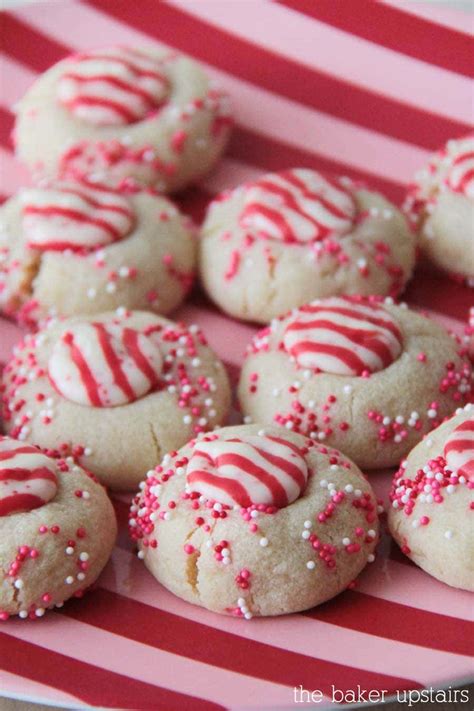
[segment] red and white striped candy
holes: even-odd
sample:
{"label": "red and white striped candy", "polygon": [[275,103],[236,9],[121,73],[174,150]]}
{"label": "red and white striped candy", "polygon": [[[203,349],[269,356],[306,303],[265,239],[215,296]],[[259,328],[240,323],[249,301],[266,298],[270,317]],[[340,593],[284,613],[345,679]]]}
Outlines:
{"label": "red and white striped candy", "polygon": [[338,181],[326,178],[314,171],[306,169],[296,169],[264,176],[247,189],[244,206],[240,219],[241,226],[266,238],[291,243],[306,243],[330,237],[341,236],[352,229],[356,212],[356,206],[352,193]]}
{"label": "red and white striped candy", "polygon": [[444,448],[444,454],[448,468],[459,476],[464,476],[469,481],[474,481],[474,415],[456,427],[448,438]]}
{"label": "red and white striped candy", "polygon": [[198,442],[187,466],[186,475],[187,484],[190,491],[196,491],[207,499],[231,506],[249,507],[253,504],[263,504],[281,508],[296,500],[305,489],[308,477],[308,468],[303,455],[297,446],[281,438],[274,436],[249,435],[241,438],[220,439]]}
{"label": "red and white striped candy", "polygon": [[74,56],[67,63],[63,74],[57,83],[57,94],[59,101],[71,111],[73,115],[89,123],[106,126],[129,124],[143,119],[152,112],[157,110],[166,100],[169,90],[169,84],[163,64],[160,60],[136,49],[121,47],[115,47]]}
{"label": "red and white striped candy", "polygon": [[63,250],[70,249],[75,251],[92,250],[120,240],[128,235],[134,223],[134,213],[129,202],[125,197],[110,190],[94,188],[68,183],[61,183],[47,189],[38,188],[24,189],[21,194],[23,209],[22,227],[28,246],[41,250]]}
{"label": "red and white striped candy", "polygon": [[35,447],[27,445],[7,437],[0,437],[0,516],[4,516],[38,508],[49,502],[55,497],[57,490],[57,479],[55,471],[54,462]]}
{"label": "red and white striped candy", "polygon": [[469,198],[474,199],[474,138],[462,141],[460,150],[453,155],[446,179],[447,186],[453,191],[461,193]]}
{"label": "red and white striped candy", "polygon": [[300,367],[339,375],[360,376],[364,371],[375,372],[385,368],[395,361],[402,351],[402,336],[396,321],[382,306],[367,303],[361,304],[347,298],[335,297],[316,301],[300,308],[287,324],[283,339],[284,348],[294,358]]}
{"label": "red and white striped candy", "polygon": [[119,324],[82,322],[76,324],[63,333],[54,346],[49,362],[49,376],[56,390],[67,399],[78,404],[99,407],[110,407],[127,404],[145,395],[157,384],[162,370],[163,360],[160,348],[152,336],[145,335],[136,330]]}

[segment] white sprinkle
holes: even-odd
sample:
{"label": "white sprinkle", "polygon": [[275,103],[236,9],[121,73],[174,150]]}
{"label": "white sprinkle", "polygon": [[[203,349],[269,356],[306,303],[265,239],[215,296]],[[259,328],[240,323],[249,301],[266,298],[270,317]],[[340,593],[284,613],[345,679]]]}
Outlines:
{"label": "white sprinkle", "polygon": [[35,611],[35,615],[38,617],[42,617],[45,613],[45,609],[43,608],[37,608]]}
{"label": "white sprinkle", "polygon": [[28,616],[28,611],[26,610],[21,610],[18,614],[21,619],[26,619]]}
{"label": "white sprinkle", "polygon": [[315,569],[316,565],[317,564],[313,561],[309,561],[306,563],[306,567],[310,570],[311,570]]}
{"label": "white sprinkle", "polygon": [[106,285],[106,292],[110,294],[111,294],[115,293],[117,289],[117,284],[116,286],[115,282],[108,282]]}
{"label": "white sprinkle", "polygon": [[371,563],[375,561],[375,555],[373,554],[369,554],[367,560],[370,564]]}
{"label": "white sprinkle", "polygon": [[451,539],[453,536],[453,532],[450,530],[446,530],[444,534],[445,538],[447,539]]}
{"label": "white sprinkle", "polygon": [[303,530],[302,534],[301,534],[303,539],[307,540],[309,539],[311,534],[309,530]]}
{"label": "white sprinkle", "polygon": [[261,547],[267,547],[269,543],[268,539],[266,537],[262,537],[259,542]]}
{"label": "white sprinkle", "polygon": [[69,585],[72,584],[73,584],[74,580],[73,576],[69,576],[65,579],[65,583]]}
{"label": "white sprinkle", "polygon": [[66,554],[68,555],[72,555],[74,552],[74,548],[70,546],[68,546],[65,550]]}
{"label": "white sprinkle", "polygon": [[14,583],[14,587],[17,589],[22,589],[24,585],[23,580],[19,579],[17,579]]}
{"label": "white sprinkle", "polygon": [[348,537],[344,537],[342,540],[342,544],[345,546],[346,546],[350,545],[351,541]]}
{"label": "white sprinkle", "polygon": [[303,524],[306,529],[310,529],[312,526],[312,524],[310,520],[306,520]]}
{"label": "white sprinkle", "polygon": [[83,562],[90,560],[89,559],[89,554],[86,552],[82,552],[81,554],[80,552],[79,559]]}
{"label": "white sprinkle", "polygon": [[141,560],[143,560],[145,556],[145,553],[142,551],[140,551],[137,553],[137,557]]}

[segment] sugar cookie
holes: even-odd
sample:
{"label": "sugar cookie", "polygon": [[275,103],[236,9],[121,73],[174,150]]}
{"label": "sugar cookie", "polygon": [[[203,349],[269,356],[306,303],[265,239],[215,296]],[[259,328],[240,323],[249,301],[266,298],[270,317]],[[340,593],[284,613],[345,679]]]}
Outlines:
{"label": "sugar cookie", "polygon": [[148,190],[120,192],[86,184],[68,181],[52,183],[47,186],[24,189],[0,207],[0,310],[30,325],[52,314],[67,315],[92,314],[122,306],[167,314],[183,300],[193,281],[196,258],[196,246],[192,225],[169,200]]}
{"label": "sugar cookie", "polygon": [[418,233],[421,246],[426,255],[440,268],[466,280],[469,285],[474,286],[474,135],[457,140],[449,140],[445,147],[433,156],[428,166],[416,174],[414,182],[410,185],[404,208],[414,228]]}
{"label": "sugar cookie", "polygon": [[3,371],[4,424],[8,433],[22,441],[30,442],[57,455],[71,454],[114,490],[135,488],[146,470],[153,466],[164,452],[174,450],[196,434],[221,424],[228,410],[230,398],[229,384],[224,367],[208,347],[201,331],[195,326],[185,327],[149,313],[121,311],[60,321],[25,339],[16,349],[13,358]]}
{"label": "sugar cookie", "polygon": [[255,182],[221,195],[210,206],[201,232],[200,271],[203,284],[211,299],[222,309],[233,316],[264,323],[292,308],[316,298],[346,294],[365,294],[396,295],[403,289],[412,272],[415,259],[415,241],[402,214],[381,195],[358,186],[345,178],[331,179],[309,169],[295,169],[263,176]]}
{"label": "sugar cookie", "polygon": [[173,191],[182,188],[208,172],[222,153],[230,134],[231,117],[228,99],[223,92],[213,87],[202,68],[187,57],[150,48],[113,47],[73,55],[56,64],[38,79],[17,106],[17,119],[14,133],[18,158],[27,164],[36,176],[51,178],[84,178],[116,185],[131,178],[142,184],[153,185],[160,190]]}
{"label": "sugar cookie", "polygon": [[88,473],[69,459],[53,459],[35,447],[6,437],[0,437],[0,620],[5,620],[12,615],[33,619],[42,617],[47,609],[61,606],[66,599],[80,596],[97,578],[108,560],[115,541],[117,527],[113,507],[104,490]]}
{"label": "sugar cookie", "polygon": [[193,440],[177,452],[170,454],[149,474],[131,508],[130,531],[139,548],[139,555],[157,580],[179,597],[213,611],[245,618],[285,614],[309,608],[328,600],[346,588],[373,557],[378,535],[377,503],[369,483],[357,467],[340,453],[279,427],[250,425],[223,428]]}
{"label": "sugar cookie", "polygon": [[248,350],[241,375],[238,393],[243,413],[250,422],[275,423],[337,447],[364,469],[397,465],[424,434],[439,424],[468,398],[471,387],[471,366],[460,354],[464,349],[436,323],[410,310],[386,301],[356,297],[334,297],[312,302],[276,320],[256,335]]}
{"label": "sugar cookie", "polygon": [[395,476],[390,496],[391,505],[388,516],[389,528],[404,553],[428,573],[451,586],[474,591],[474,528],[472,519],[474,512],[474,405],[468,404],[465,408],[435,430],[412,450]]}

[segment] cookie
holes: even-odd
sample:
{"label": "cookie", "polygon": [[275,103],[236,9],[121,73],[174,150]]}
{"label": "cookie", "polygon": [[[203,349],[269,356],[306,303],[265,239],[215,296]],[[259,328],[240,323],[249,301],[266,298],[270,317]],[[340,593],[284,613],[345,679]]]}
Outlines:
{"label": "cookie", "polygon": [[23,189],[0,208],[0,308],[4,313],[30,325],[52,314],[67,316],[97,313],[123,306],[166,314],[178,306],[186,295],[193,281],[196,259],[196,246],[192,225],[169,200],[148,190],[115,191],[92,185],[69,181],[52,183],[47,186]]}
{"label": "cookie", "polygon": [[216,612],[249,619],[255,616],[280,615],[307,609],[328,600],[348,587],[368,562],[373,561],[378,534],[377,506],[371,486],[357,467],[340,453],[279,427],[229,426],[194,439],[177,452],[169,454],[149,473],[131,507],[130,531],[139,548],[139,556],[158,581],[175,594],[187,601]]}
{"label": "cookie", "polygon": [[448,141],[445,147],[433,156],[428,166],[416,175],[414,182],[410,185],[404,208],[415,230],[418,234],[421,248],[433,263],[442,269],[466,281],[470,286],[474,286],[474,135],[460,139]]}
{"label": "cookie", "polygon": [[42,617],[47,609],[62,606],[67,599],[81,596],[95,581],[106,564],[115,542],[117,527],[113,507],[102,486],[88,473],[69,459],[53,459],[35,447],[6,437],[0,437],[0,620],[5,620],[12,615],[33,619]]}
{"label": "cookie", "polygon": [[166,53],[150,48],[112,47],[70,56],[52,67],[36,81],[16,107],[17,117],[14,133],[17,155],[31,169],[35,176],[51,178],[86,177],[116,185],[131,178],[142,184],[152,185],[163,191],[174,191],[182,188],[208,172],[222,154],[230,133],[231,119],[228,97],[214,87],[201,67],[189,58],[173,53]]}
{"label": "cookie", "polygon": [[229,407],[230,393],[225,368],[206,344],[205,338],[197,326],[184,326],[146,312],[128,312],[119,308],[118,312],[58,321],[34,335],[30,335],[15,349],[14,356],[3,372],[3,418],[6,431],[14,437],[37,445],[56,456],[70,455],[90,470],[106,485],[115,490],[135,489],[145,472],[167,452],[182,446],[189,438],[222,423]]}
{"label": "cookie", "polygon": [[200,247],[200,273],[203,284],[211,299],[224,311],[236,317],[262,323],[313,299],[343,294],[365,294],[396,295],[403,289],[413,270],[415,258],[415,241],[402,214],[381,195],[356,185],[346,178],[331,179],[309,169],[295,169],[263,176],[255,182],[223,194],[210,204],[202,229]]}
{"label": "cookie", "polygon": [[404,553],[425,571],[439,580],[454,587],[474,591],[474,528],[472,519],[474,514],[474,405],[468,404],[465,408],[458,411],[455,416],[440,426],[412,450],[395,476],[390,496],[391,505],[388,515],[389,530]]}
{"label": "cookie", "polygon": [[340,449],[363,469],[395,466],[425,434],[439,424],[468,398],[471,387],[471,366],[458,354],[463,348],[437,324],[405,307],[394,305],[391,300],[357,297],[334,297],[312,302],[276,320],[256,335],[248,349],[237,392],[246,421],[278,424]]}

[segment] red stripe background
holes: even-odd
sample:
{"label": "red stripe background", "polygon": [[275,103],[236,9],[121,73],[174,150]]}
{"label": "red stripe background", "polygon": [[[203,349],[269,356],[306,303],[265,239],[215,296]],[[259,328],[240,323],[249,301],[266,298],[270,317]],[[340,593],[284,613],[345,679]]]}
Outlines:
{"label": "red stripe background", "polygon": [[[155,0],[141,0],[139,10],[126,0],[91,0],[87,3],[110,16],[242,79],[298,103],[409,144],[430,149],[469,129],[463,122],[433,114],[304,65],[245,40],[161,1],[158,9]],[[361,684],[369,688],[400,689],[418,687],[415,668],[412,680],[356,668],[356,652],[354,667],[320,659],[222,631],[217,617],[213,627],[164,610],[156,608],[102,586],[83,600],[72,601],[59,614],[91,626],[149,646],[242,674],[242,684],[248,675],[287,686],[300,685],[329,692],[331,682],[345,689]],[[390,49],[465,76],[472,76],[471,40],[467,35],[370,0],[317,0],[282,0],[281,4],[337,28]],[[3,627],[0,638],[10,655],[0,662],[6,670],[65,691],[90,704],[127,708],[139,708],[176,709],[218,709],[220,705],[156,686],[77,660],[14,637],[18,622]],[[308,635],[318,622],[423,648],[466,655],[473,651],[466,621],[386,600],[354,590],[302,616],[308,622]],[[301,165],[362,179],[399,204],[405,187],[395,181],[382,178],[265,135],[256,128],[237,126],[228,153],[231,158],[267,170]],[[9,12],[0,16],[4,54],[39,73],[70,51],[63,39],[46,36]],[[466,318],[470,291],[426,269],[410,285],[406,299],[411,303],[457,318]],[[199,219],[209,198],[209,191],[195,188],[180,196],[179,203]],[[0,145],[10,149],[9,136],[13,121],[9,110],[0,109]],[[118,545],[130,552],[131,545],[125,533],[128,505],[116,500],[121,527]],[[198,294],[192,305],[211,318],[224,318]],[[229,365],[235,378],[240,351]]]}

